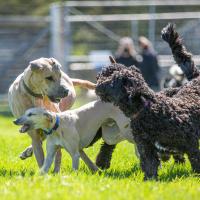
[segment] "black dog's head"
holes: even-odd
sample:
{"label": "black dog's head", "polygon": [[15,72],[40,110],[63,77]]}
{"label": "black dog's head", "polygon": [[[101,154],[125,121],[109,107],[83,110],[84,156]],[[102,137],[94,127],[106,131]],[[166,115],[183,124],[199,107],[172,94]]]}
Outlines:
{"label": "black dog's head", "polygon": [[123,65],[116,63],[112,63],[101,71],[97,76],[97,80],[96,95],[100,96],[101,100],[107,102],[111,102],[120,107],[120,108],[126,115],[130,117],[134,113],[138,111],[144,104],[146,100],[148,101],[153,99],[153,91],[148,87],[141,74],[140,70],[133,66],[128,68]]}

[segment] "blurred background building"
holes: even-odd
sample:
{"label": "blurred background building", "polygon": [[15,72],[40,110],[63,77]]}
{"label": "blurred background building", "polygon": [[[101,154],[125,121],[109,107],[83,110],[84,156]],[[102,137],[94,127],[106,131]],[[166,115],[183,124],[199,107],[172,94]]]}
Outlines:
{"label": "blurred background building", "polygon": [[139,52],[138,43],[139,36],[144,36],[149,39],[158,55],[159,64],[161,68],[159,75],[160,81],[167,76],[169,67],[175,63],[167,44],[160,39],[160,30],[169,22],[175,22],[178,31],[182,36],[187,47],[194,55],[196,64],[200,64],[199,56],[200,48],[200,0],[155,0],[103,1],[68,1],[36,0],[32,1],[22,0],[0,0],[0,99],[4,99],[10,84],[27,66],[30,61],[40,57],[54,57],[58,59],[63,66],[64,71],[73,77],[83,78],[95,81],[96,72],[108,62],[108,55],[112,54],[115,55],[120,38],[125,37],[131,37],[134,43],[136,51]]}

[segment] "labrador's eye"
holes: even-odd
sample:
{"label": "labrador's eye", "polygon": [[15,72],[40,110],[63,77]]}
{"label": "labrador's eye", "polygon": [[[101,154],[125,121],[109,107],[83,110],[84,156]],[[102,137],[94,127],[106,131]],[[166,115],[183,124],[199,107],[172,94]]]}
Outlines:
{"label": "labrador's eye", "polygon": [[49,59],[52,61],[52,65],[55,65],[56,63],[54,59],[53,58]]}
{"label": "labrador's eye", "polygon": [[54,81],[53,77],[51,76],[45,78],[50,81]]}

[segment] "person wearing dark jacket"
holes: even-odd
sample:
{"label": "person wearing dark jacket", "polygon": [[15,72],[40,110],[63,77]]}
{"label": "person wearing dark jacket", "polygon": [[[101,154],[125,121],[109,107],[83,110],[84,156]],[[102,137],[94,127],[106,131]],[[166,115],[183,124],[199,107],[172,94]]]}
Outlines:
{"label": "person wearing dark jacket", "polygon": [[139,39],[139,46],[141,50],[141,54],[142,60],[139,64],[139,67],[145,80],[151,88],[157,91],[159,90],[159,72],[160,68],[158,62],[157,55],[150,41],[145,37],[141,36]]}
{"label": "person wearing dark jacket", "polygon": [[133,65],[137,67],[138,67],[138,62],[136,58],[136,52],[134,46],[133,40],[129,37],[124,37],[120,39],[118,50],[117,50],[115,58],[116,62],[125,65],[127,67],[129,67]]}

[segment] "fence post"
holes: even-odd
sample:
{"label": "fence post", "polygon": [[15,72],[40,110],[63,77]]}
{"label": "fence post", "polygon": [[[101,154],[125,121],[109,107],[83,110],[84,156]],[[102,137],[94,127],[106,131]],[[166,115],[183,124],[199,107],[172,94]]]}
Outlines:
{"label": "fence post", "polygon": [[132,22],[131,20],[131,33],[133,41],[137,44],[138,42],[138,34],[139,36],[138,27],[138,21],[137,20],[133,20]]}
{"label": "fence post", "polygon": [[50,43],[51,41],[50,48],[50,55],[55,58],[60,62],[63,67],[63,69],[66,73],[67,72],[67,68],[65,60],[65,35],[64,31],[65,27],[64,14],[64,8],[62,4],[60,4],[54,3],[56,4],[51,4],[50,11],[50,26],[51,38]]}
{"label": "fence post", "polygon": [[65,12],[64,14],[65,16],[64,21],[64,25],[65,29],[64,27],[65,39],[65,48],[64,46],[65,52],[65,64],[67,69],[69,69],[70,60],[70,56],[72,44],[71,31],[71,24],[69,20],[68,21],[69,12],[69,8],[65,8]]}
{"label": "fence post", "polygon": [[[153,45],[154,47],[155,41],[155,37],[156,31],[155,33],[156,23],[155,25],[156,21],[154,19],[150,19],[149,22],[149,27],[148,31],[149,29],[148,36],[149,39]],[[155,5],[153,5],[149,7],[149,12],[150,14],[155,13],[156,9]]]}

